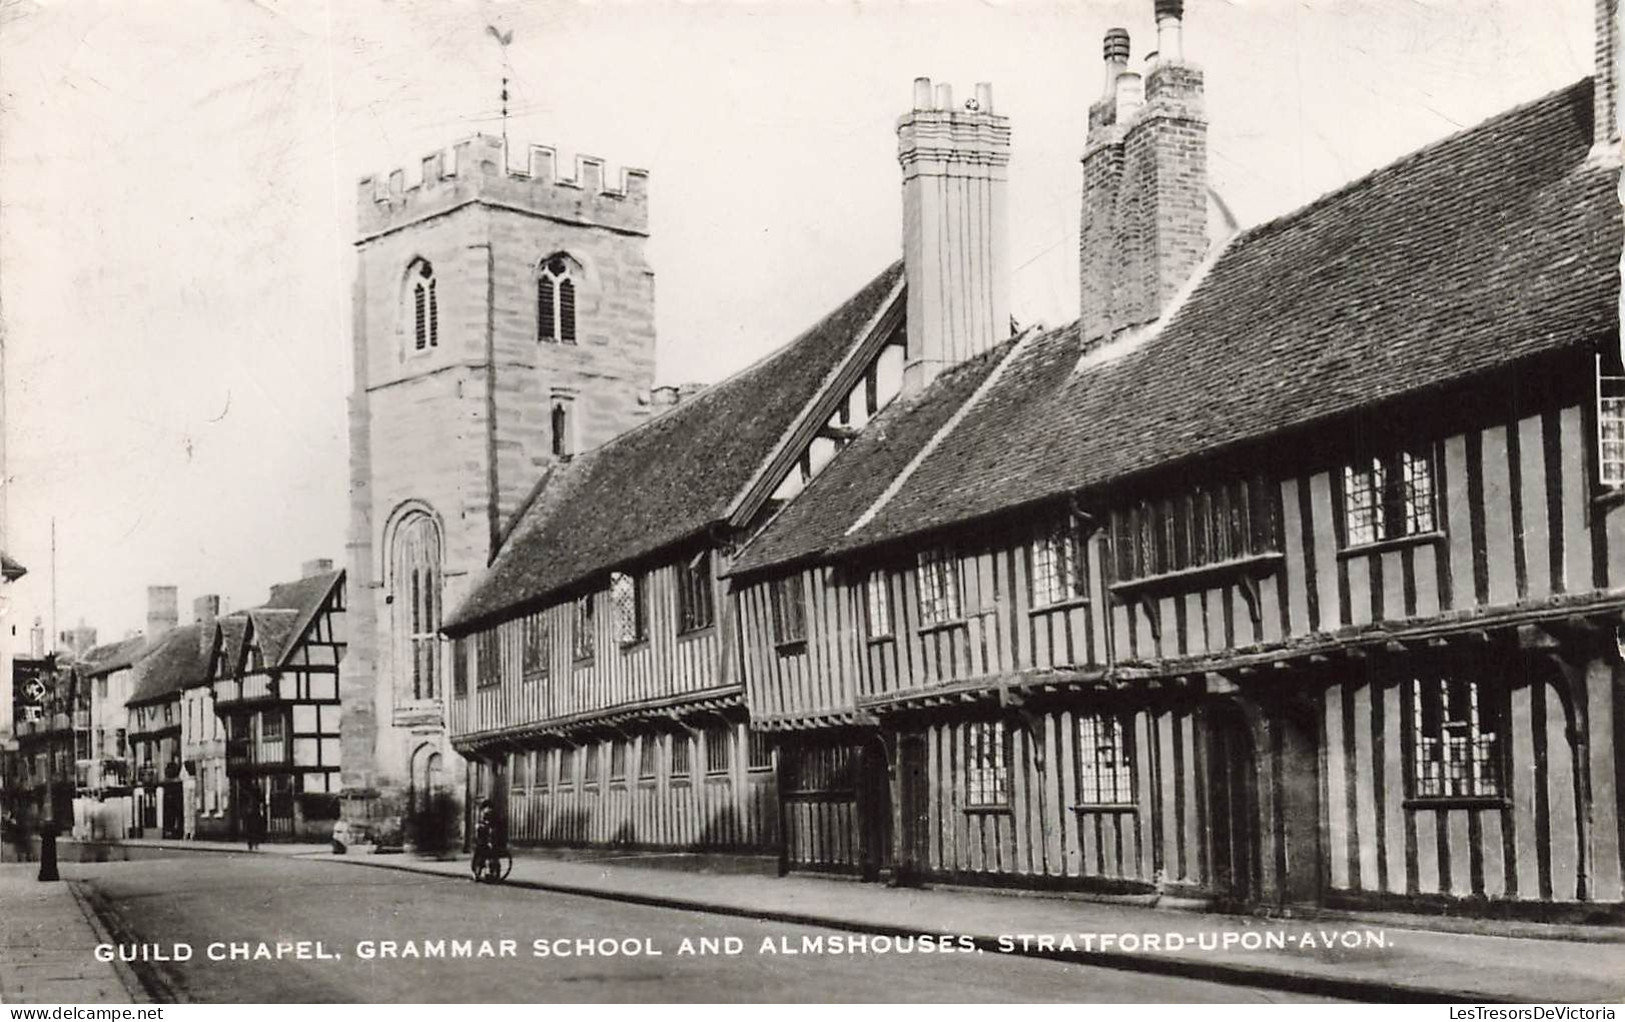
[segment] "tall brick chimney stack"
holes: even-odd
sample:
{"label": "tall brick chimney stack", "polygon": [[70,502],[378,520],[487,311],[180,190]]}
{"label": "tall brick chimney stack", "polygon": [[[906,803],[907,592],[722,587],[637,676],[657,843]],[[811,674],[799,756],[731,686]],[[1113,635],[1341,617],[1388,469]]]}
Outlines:
{"label": "tall brick chimney stack", "polygon": [[1208,249],[1207,126],[1203,109],[1202,71],[1185,61],[1183,50],[1183,0],[1154,0],[1159,48],[1144,79],[1127,69],[1128,32],[1117,27],[1106,32],[1104,47],[1109,89],[1091,108],[1084,155],[1080,243],[1080,315],[1084,343],[1097,344],[1126,328],[1150,322],[1163,312],[1200,264]]}
{"label": "tall brick chimney stack", "polygon": [[1594,145],[1600,150],[1606,149],[1611,157],[1619,158],[1621,133],[1618,104],[1621,38],[1619,20],[1619,0],[1595,0],[1594,107]]}
{"label": "tall brick chimney stack", "polygon": [[178,626],[178,591],[176,586],[168,585],[148,586],[147,593],[146,638],[149,642]]}
{"label": "tall brick chimney stack", "polygon": [[1010,336],[1006,185],[1010,148],[1009,118],[994,114],[991,85],[979,82],[973,99],[956,110],[950,86],[916,78],[912,110],[898,120],[898,156],[903,178],[903,245],[907,294],[907,335],[903,388],[906,393],[921,390],[943,369],[988,350]]}

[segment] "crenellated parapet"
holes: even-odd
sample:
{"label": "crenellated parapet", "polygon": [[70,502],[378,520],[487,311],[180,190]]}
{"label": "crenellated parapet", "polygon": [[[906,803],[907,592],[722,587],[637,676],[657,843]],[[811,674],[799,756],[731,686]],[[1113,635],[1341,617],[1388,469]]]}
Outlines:
{"label": "crenellated parapet", "polygon": [[608,183],[605,160],[590,156],[577,156],[573,176],[559,175],[556,149],[536,144],[527,148],[523,167],[510,166],[504,141],[497,137],[477,135],[425,156],[419,164],[360,179],[357,194],[358,234],[362,240],[475,201],[572,222],[638,234],[648,234],[647,170],[623,168],[618,186]]}

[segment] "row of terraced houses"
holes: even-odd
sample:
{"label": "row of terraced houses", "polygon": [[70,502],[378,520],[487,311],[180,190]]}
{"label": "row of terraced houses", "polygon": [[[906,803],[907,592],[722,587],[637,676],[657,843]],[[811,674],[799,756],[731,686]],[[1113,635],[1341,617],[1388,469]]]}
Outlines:
{"label": "row of terraced houses", "polygon": [[345,783],[372,815],[413,812],[446,787],[495,805],[515,843],[727,851],[775,857],[783,869],[890,879],[1182,895],[1263,908],[1307,904],[1619,919],[1625,902],[1625,781],[1617,748],[1625,713],[1625,379],[1619,343],[1620,218],[1614,0],[1597,0],[1597,74],[1445,139],[1272,222],[1238,231],[1208,186],[1203,72],[1186,57],[1182,3],[1155,0],[1156,56],[1132,72],[1127,31],[1105,33],[1105,80],[1083,147],[1078,321],[1056,329],[1013,329],[1005,232],[1011,129],[985,84],[966,97],[922,79],[896,128],[903,197],[902,256],[809,330],[709,389],[651,389],[655,349],[645,173],[610,183],[594,159],[561,176],[547,147],[518,155],[482,136],[360,185],[352,409],[351,646],[343,678]]}
{"label": "row of terraced houses", "polygon": [[340,711],[338,672],[346,640],[344,572],[325,559],[305,563],[299,579],[272,586],[268,601],[249,609],[221,615],[221,597],[206,594],[193,601],[193,621],[180,624],[176,586],[149,586],[146,626],[142,633],[103,645],[65,643],[39,670],[40,696],[21,696],[44,712],[19,714],[16,749],[10,760],[6,809],[33,831],[48,823],[61,833],[91,841],[149,838],[243,839],[257,821],[269,839],[326,841],[340,816]]}

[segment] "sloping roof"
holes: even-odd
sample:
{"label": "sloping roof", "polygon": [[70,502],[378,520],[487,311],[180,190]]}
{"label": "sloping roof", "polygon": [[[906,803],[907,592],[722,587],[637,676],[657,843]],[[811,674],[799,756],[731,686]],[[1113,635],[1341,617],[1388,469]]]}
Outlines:
{"label": "sloping roof", "polygon": [[301,616],[300,610],[292,609],[258,608],[247,611],[248,619],[253,623],[255,638],[264,663],[269,667],[278,664],[295,636],[295,629]]}
{"label": "sloping roof", "polygon": [[[312,620],[321,610],[345,577],[343,568],[314,574],[296,581],[273,585],[270,599],[263,607],[269,610],[288,610],[296,612],[282,641],[273,661],[280,665],[289,659],[297,647],[297,640],[305,634]],[[273,656],[261,640],[261,651],[268,659]]]}
{"label": "sloping roof", "polygon": [[1592,141],[1592,86],[1587,79],[1408,156],[1296,212],[1236,237],[1161,330],[1140,341],[1118,342],[1120,354],[1083,358],[1075,325],[1045,336],[1022,352],[868,524],[842,542],[849,549],[983,517],[1237,445],[1292,427],[1327,421],[1402,395],[1411,396],[1552,351],[1595,343],[1617,329],[1621,208],[1615,193],[1619,173],[1587,160]]}
{"label": "sloping roof", "polygon": [[755,536],[734,561],[729,574],[737,576],[808,560],[837,544],[848,529],[907,466],[1010,353],[1016,342],[1011,340],[970,361],[943,372],[924,390],[913,396],[899,396],[878,413],[874,420]]}
{"label": "sloping roof", "polygon": [[135,683],[132,696],[127,700],[127,705],[159,702],[172,697],[184,689],[207,682],[207,658],[200,646],[200,625],[193,624],[168,630],[155,640],[151,649],[135,664]]}
{"label": "sloping roof", "polygon": [[242,646],[245,640],[248,623],[246,612],[239,611],[216,619],[220,650],[219,659],[228,672],[234,672],[241,655]]}
{"label": "sloping roof", "polygon": [[519,604],[536,601],[699,534],[724,517],[831,374],[840,366],[901,279],[901,263],[892,265],[800,337],[750,367],[643,424],[574,459],[565,469],[552,473],[541,493],[533,496],[506,545],[444,627],[448,633],[465,631],[483,619],[493,619]]}
{"label": "sloping roof", "polygon": [[89,677],[104,675],[131,666],[141,654],[146,645],[145,636],[135,636],[126,639],[93,647],[80,660],[76,666],[80,674]]}
{"label": "sloping roof", "polygon": [[0,576],[9,581],[13,581],[25,575],[27,571],[25,567],[5,554],[4,551],[0,551]]}

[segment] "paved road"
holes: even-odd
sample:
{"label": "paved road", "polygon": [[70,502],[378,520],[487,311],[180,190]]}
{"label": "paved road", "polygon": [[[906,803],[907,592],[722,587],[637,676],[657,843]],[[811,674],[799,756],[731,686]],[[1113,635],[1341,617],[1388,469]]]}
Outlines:
{"label": "paved road", "polygon": [[[975,952],[944,954],[766,954],[763,940],[800,946],[804,937],[852,939],[853,935],[382,870],[369,870],[281,856],[213,854],[157,860],[70,865],[63,873],[84,880],[100,912],[122,939],[192,946],[191,961],[149,966],[172,998],[205,1002],[318,1001],[357,1002],[426,1001],[1244,1001],[1307,1000],[1274,992]],[[384,941],[407,942],[489,940],[500,954],[502,939],[514,941],[513,957],[455,959],[365,958]],[[209,944],[320,941],[335,961],[207,961]],[[608,957],[532,957],[533,940],[626,938],[663,953]],[[682,941],[734,937],[744,946],[740,954],[681,955]]]}

